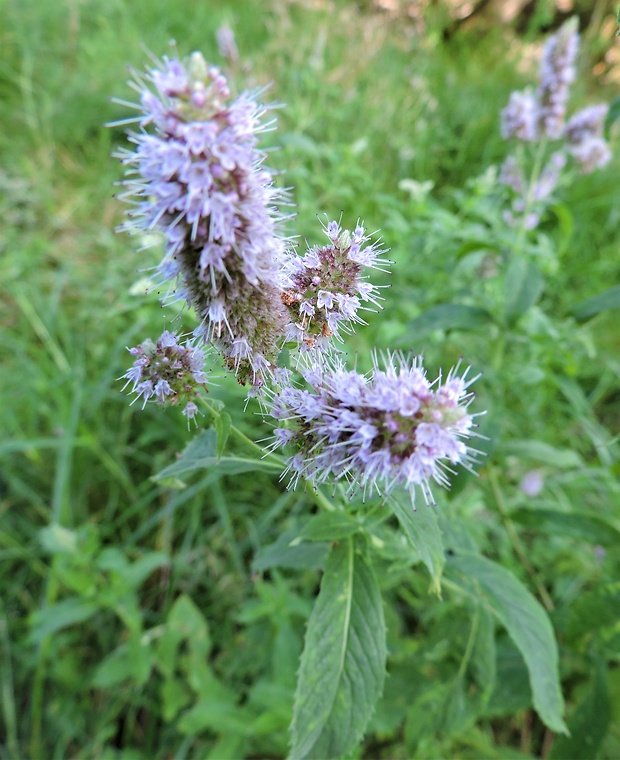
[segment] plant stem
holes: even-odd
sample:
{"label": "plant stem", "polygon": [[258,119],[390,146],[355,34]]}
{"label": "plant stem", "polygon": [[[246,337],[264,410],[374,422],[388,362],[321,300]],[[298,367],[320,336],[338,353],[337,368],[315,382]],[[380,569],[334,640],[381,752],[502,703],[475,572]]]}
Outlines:
{"label": "plant stem", "polygon": [[480,611],[479,607],[476,607],[467,643],[465,652],[458,671],[457,678],[462,678],[465,674],[468,664],[472,654],[479,625],[480,619]]}
{"label": "plant stem", "polygon": [[532,580],[547,611],[551,612],[555,609],[553,601],[541,580],[536,570],[530,561],[524,548],[513,522],[510,517],[500,486],[496,471],[491,465],[488,469],[490,483],[501,518],[506,528],[514,550]]}

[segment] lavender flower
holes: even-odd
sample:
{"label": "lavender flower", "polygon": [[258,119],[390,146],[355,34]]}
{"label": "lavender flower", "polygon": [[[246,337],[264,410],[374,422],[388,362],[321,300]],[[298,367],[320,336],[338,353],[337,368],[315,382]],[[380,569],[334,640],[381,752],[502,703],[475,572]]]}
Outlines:
{"label": "lavender flower", "polygon": [[510,139],[515,138],[524,141],[535,141],[537,137],[537,103],[532,93],[515,91],[511,93],[508,104],[501,112],[501,134],[504,139]]}
{"label": "lavender flower", "polygon": [[233,30],[228,24],[224,24],[218,28],[216,35],[217,42],[220,55],[228,61],[229,65],[233,66],[237,64],[239,60],[239,53]]}
{"label": "lavender flower", "polygon": [[199,410],[194,401],[199,392],[199,387],[205,387],[206,375],[203,370],[204,362],[204,353],[200,348],[193,346],[183,346],[179,344],[177,335],[165,330],[155,344],[149,338],[137,347],[129,349],[132,355],[137,357],[132,366],[122,377],[128,380],[124,387],[132,383],[131,392],[137,394],[134,401],[143,398],[143,408],[150,399],[163,405],[167,403],[174,404],[185,403],[183,414],[191,421]]}
{"label": "lavender flower", "polygon": [[566,156],[560,151],[556,151],[551,156],[545,165],[533,188],[532,194],[535,201],[541,201],[545,200],[550,196],[557,185],[560,179],[562,171],[566,164]]}
{"label": "lavender flower", "polygon": [[578,162],[583,173],[587,174],[608,164],[612,157],[611,151],[606,141],[601,137],[592,137],[570,147],[569,150],[574,159]]}
{"label": "lavender flower", "polygon": [[263,166],[263,155],[256,147],[264,111],[247,92],[233,101],[225,78],[215,67],[209,67],[200,53],[193,53],[187,62],[167,58],[133,85],[140,95],[138,122],[142,131],[129,135],[136,152],[122,150],[117,154],[128,169],[124,196],[137,204],[124,228],[144,231],[159,230],[165,236],[165,255],[157,270],[163,279],[176,283],[175,297],[192,304],[201,323],[196,334],[217,345],[230,368],[237,370],[241,381],[254,380],[276,360],[277,338],[283,331],[285,316],[279,293],[279,272],[283,263],[284,245],[277,233],[278,217],[272,206],[277,197],[270,172]]}
{"label": "lavender flower", "polygon": [[504,161],[499,172],[498,181],[502,184],[510,188],[518,195],[524,195],[526,187],[526,181],[521,167],[514,156],[510,155]]}
{"label": "lavender flower", "polygon": [[540,75],[540,84],[538,92],[538,128],[540,133],[552,139],[559,139],[563,133],[565,113],[569,94],[569,88],[575,76],[575,62],[579,45],[579,35],[577,29],[577,18],[572,18],[561,27],[556,34],[550,37],[546,43],[541,64]]}
{"label": "lavender flower", "polygon": [[603,136],[603,127],[609,108],[607,104],[599,104],[586,107],[572,116],[566,125],[565,132],[569,152],[580,165],[583,173],[589,173],[598,168],[602,168],[611,160],[612,154]]}
{"label": "lavender flower", "polygon": [[348,480],[351,488],[373,489],[388,494],[398,485],[406,486],[414,496],[415,486],[420,487],[427,502],[432,500],[429,482],[433,480],[445,486],[449,485],[450,465],[461,463],[470,468],[477,452],[467,447],[463,439],[471,436],[474,416],[467,412],[473,394],[466,391],[473,380],[466,381],[467,371],[458,377],[458,367],[451,371],[443,383],[440,377],[432,383],[428,381],[420,359],[397,354],[387,354],[380,365],[375,356],[373,370],[366,376],[347,370],[338,362],[315,364],[304,372],[304,378],[313,390],[300,389],[285,381],[280,391],[272,395],[268,403],[269,415],[287,424],[275,429],[275,440],[271,448],[290,447],[295,451],[287,461],[292,486],[302,477],[320,485],[331,478]]}
{"label": "lavender flower", "polygon": [[380,264],[389,264],[381,255],[385,252],[375,243],[366,245],[371,238],[365,234],[365,228],[359,224],[353,232],[341,228],[338,222],[332,221],[323,229],[331,242],[327,245],[310,248],[303,257],[291,256],[287,264],[282,299],[289,312],[290,320],[286,327],[287,340],[294,341],[307,349],[315,347],[325,348],[331,335],[339,337],[339,330],[351,331],[351,323],[364,323],[358,312],[364,308],[362,302],[370,302],[378,307],[378,289],[361,276],[365,268],[381,269]]}

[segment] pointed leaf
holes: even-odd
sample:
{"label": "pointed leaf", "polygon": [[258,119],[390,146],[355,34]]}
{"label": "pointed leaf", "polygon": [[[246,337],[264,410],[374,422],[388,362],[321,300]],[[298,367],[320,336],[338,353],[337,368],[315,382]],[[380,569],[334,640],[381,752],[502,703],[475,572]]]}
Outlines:
{"label": "pointed leaf", "polygon": [[291,759],[314,758],[335,758],[349,753],[361,739],[383,688],[386,656],[386,635],[381,596],[374,574],[362,556],[355,551],[354,541],[349,539],[333,547],[324,572],[319,595],[309,621],[301,661],[293,714]]}
{"label": "pointed leaf", "polygon": [[281,468],[279,464],[258,458],[254,459],[249,457],[239,456],[220,457],[218,453],[218,437],[214,428],[209,428],[194,439],[184,450],[177,461],[165,468],[151,479],[158,482],[178,477],[197,470],[213,469],[222,474],[235,474],[257,470],[280,472]]}
{"label": "pointed leaf", "polygon": [[566,732],[566,727],[562,719],[564,705],[560,688],[558,668],[558,651],[551,623],[544,609],[514,575],[496,563],[472,553],[462,553],[450,557],[446,571],[454,582],[487,607],[505,627],[524,658],[529,674],[534,706],[544,723],[555,732]]}
{"label": "pointed leaf", "polygon": [[445,554],[442,534],[438,524],[437,516],[433,507],[426,504],[416,511],[412,504],[405,504],[397,497],[389,497],[388,503],[395,513],[411,545],[420,555],[431,575],[431,589],[439,595],[441,588],[441,577],[445,561]]}
{"label": "pointed leaf", "polygon": [[535,304],[542,292],[544,285],[543,278],[534,262],[516,256],[510,261],[505,278],[505,301],[504,314],[507,324],[513,324]]}
{"label": "pointed leaf", "polygon": [[318,541],[334,541],[349,537],[359,531],[360,527],[359,523],[351,516],[345,512],[335,511],[329,512],[322,512],[312,517],[303,527],[298,538],[293,540],[292,545],[301,540]]}
{"label": "pointed leaf", "polygon": [[474,330],[489,325],[492,321],[492,316],[488,311],[479,307],[456,303],[439,304],[427,310],[408,323],[406,334],[401,339],[397,340],[397,345],[410,344],[412,337],[417,340],[436,330]]}
{"label": "pointed leaf", "polygon": [[615,286],[604,291],[585,300],[573,308],[572,312],[574,317],[579,321],[585,321],[604,311],[620,307],[620,286]]}

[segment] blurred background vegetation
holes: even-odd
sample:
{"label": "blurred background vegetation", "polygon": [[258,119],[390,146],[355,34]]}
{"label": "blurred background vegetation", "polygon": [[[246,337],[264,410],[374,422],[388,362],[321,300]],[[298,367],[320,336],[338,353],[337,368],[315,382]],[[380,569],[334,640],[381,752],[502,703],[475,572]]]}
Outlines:
{"label": "blurred background vegetation", "polygon": [[[395,262],[383,313],[373,314],[349,345],[363,366],[371,346],[424,351],[431,366],[451,366],[460,356],[486,375],[478,383],[477,410],[487,408],[494,448],[476,486],[459,484],[453,496],[500,561],[515,565],[536,594],[539,589],[506,536],[511,522],[494,517],[488,468],[499,462],[510,508],[522,509],[527,498],[517,483],[534,466],[544,475],[555,511],[582,505],[606,517],[613,537],[620,524],[617,437],[620,408],[617,312],[603,312],[583,327],[570,317],[573,306],[618,282],[619,162],[569,185],[540,234],[556,252],[543,307],[561,319],[553,336],[531,328],[509,345],[506,362],[494,367],[485,330],[413,332],[408,326],[425,310],[452,298],[463,247],[485,234],[477,204],[507,150],[499,135],[498,118],[511,90],[534,81],[543,37],[577,13],[583,37],[573,107],[617,97],[620,67],[613,3],[588,0],[446,1],[188,0],[0,0],[0,274],[1,278],[0,471],[0,758],[166,758],[285,757],[297,660],[323,557],[312,552],[295,567],[271,567],[264,553],[311,508],[303,493],[289,493],[269,474],[228,477],[208,471],[182,490],[150,481],[191,439],[178,410],[130,408],[117,380],[130,363],[125,347],[159,334],[176,312],[160,309],[156,293],[145,296],[145,271],[157,261],[157,249],[137,254],[138,241],[113,232],[124,211],[112,193],[122,171],[110,154],[125,138],[123,130],[102,125],[127,115],[109,96],[129,97],[127,66],[141,69],[175,40],[180,56],[197,49],[228,71],[237,89],[268,87],[263,97],[278,107],[278,131],[267,134],[271,165],[293,192],[297,215],[290,230],[313,243],[320,239],[319,215],[380,230]],[[439,703],[452,651],[462,650],[464,609],[429,598],[423,571],[407,568],[383,582],[395,604],[388,614],[392,676],[360,757],[549,757],[554,741],[531,709],[522,663],[506,648],[494,709],[421,732],[415,719]],[[592,538],[575,522],[568,534],[553,523],[540,539],[536,523],[522,519],[518,530],[539,582],[554,600],[568,713],[598,726],[590,756],[572,748],[563,757],[620,756],[620,630],[620,553],[604,529]],[[256,440],[267,435],[256,414],[243,413],[244,391],[222,373],[212,396],[223,399],[237,424]],[[241,57],[231,69],[218,52],[216,34],[222,23],[232,26]],[[543,442],[537,456],[508,446],[513,440]]]}

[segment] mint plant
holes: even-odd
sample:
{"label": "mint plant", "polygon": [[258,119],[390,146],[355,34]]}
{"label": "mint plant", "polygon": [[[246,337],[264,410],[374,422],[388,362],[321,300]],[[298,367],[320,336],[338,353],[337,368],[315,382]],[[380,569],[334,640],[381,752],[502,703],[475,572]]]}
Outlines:
{"label": "mint plant", "polygon": [[[477,436],[470,373],[457,367],[429,382],[422,358],[389,351],[375,357],[369,374],[348,368],[339,345],[342,335],[363,322],[359,310],[379,305],[379,292],[363,272],[387,265],[380,242],[372,242],[360,222],[351,233],[334,220],[324,227],[330,244],[312,247],[300,257],[283,231],[281,200],[258,144],[265,110],[249,92],[233,99],[225,77],[195,52],[187,60],[165,59],[135,78],[139,131],[129,134],[137,149],[117,153],[128,170],[124,197],[138,205],[128,215],[126,230],[162,234],[165,249],[157,276],[172,285],[163,300],[180,299],[193,309],[199,325],[183,340],[167,331],[155,342],[146,341],[130,351],[138,358],[125,376],[143,402],[187,402],[183,413],[202,427],[199,405],[211,420],[213,428],[201,430],[179,458],[157,477],[163,483],[178,484],[188,473],[208,469],[232,474],[253,469],[278,470],[290,488],[303,486],[317,508],[299,533],[282,539],[281,551],[290,557],[318,540],[327,545],[319,594],[309,617],[293,706],[290,758],[335,758],[350,754],[362,738],[384,688],[388,648],[384,604],[374,565],[410,567],[422,561],[430,576],[430,588],[439,596],[446,584],[472,603],[476,622],[490,613],[506,628],[527,665],[534,704],[543,722],[556,732],[565,732],[555,638],[545,611],[514,575],[464,545],[451,549],[443,541],[451,533],[431,491],[431,481],[448,488],[458,469],[472,470],[481,452],[470,442]],[[224,367],[248,388],[249,400],[275,428],[272,443],[265,447],[248,439],[233,423],[223,404],[204,386],[203,350],[208,364],[219,353]],[[204,682],[194,673],[193,686],[201,699],[216,703],[220,689],[204,669]],[[231,435],[253,451],[253,459],[230,456],[227,447]],[[194,731],[200,730],[200,701],[180,719]],[[465,689],[472,644],[459,670],[459,689]],[[384,554],[385,542],[397,540],[401,548],[398,557]],[[277,553],[263,568],[276,569],[282,557]],[[421,491],[425,503],[416,509],[416,492]],[[554,98],[544,95],[540,100],[550,109]],[[177,702],[175,712],[186,707],[186,699]],[[395,519],[401,527],[395,531],[388,524]]]}

